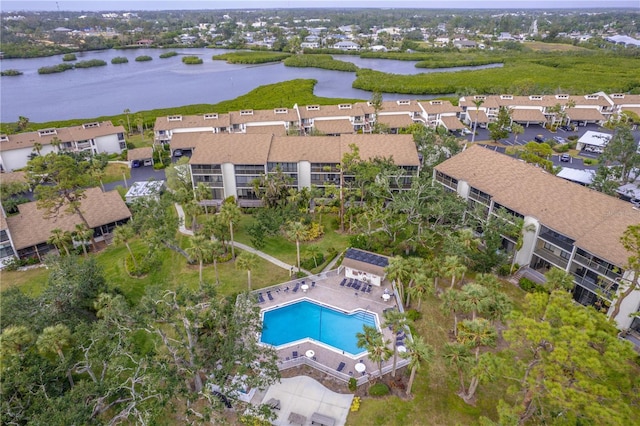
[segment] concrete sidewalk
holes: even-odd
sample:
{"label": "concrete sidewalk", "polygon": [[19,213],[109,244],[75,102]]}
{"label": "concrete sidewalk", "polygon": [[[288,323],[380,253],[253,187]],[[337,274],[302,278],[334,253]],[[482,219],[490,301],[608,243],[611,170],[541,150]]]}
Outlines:
{"label": "concrete sidewalk", "polygon": [[[247,245],[234,241],[233,246],[239,249],[256,254],[258,256],[288,271],[297,270],[297,266],[288,264],[274,257]],[[174,204],[180,221],[179,230],[182,234],[192,236],[194,235],[193,231],[186,228],[184,224],[185,215],[182,206],[177,203]],[[301,268],[300,271],[309,276],[315,275],[311,273],[311,272]]]}

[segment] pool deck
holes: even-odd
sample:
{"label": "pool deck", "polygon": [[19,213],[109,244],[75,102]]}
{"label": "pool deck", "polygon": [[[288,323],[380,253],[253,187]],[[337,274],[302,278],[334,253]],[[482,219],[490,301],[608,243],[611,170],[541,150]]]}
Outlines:
{"label": "pool deck", "polygon": [[[333,271],[319,276],[307,277],[270,287],[254,291],[254,294],[262,293],[265,302],[258,304],[263,311],[300,300],[311,300],[347,312],[363,309],[377,315],[380,328],[384,324],[383,311],[390,308],[399,308],[393,295],[388,301],[384,301],[382,297],[386,289],[392,294],[392,284],[385,280],[380,287],[374,285],[370,293],[359,291],[340,285],[345,276],[337,271]],[[366,353],[356,356],[326,346],[315,341],[310,340],[297,342],[279,347],[278,351],[279,365],[280,370],[305,364],[330,374],[344,381],[348,381],[351,377],[355,377],[360,385],[370,379],[369,374],[379,375],[377,363],[370,362]],[[395,336],[388,328],[383,328],[384,339],[390,342],[389,347],[393,344]],[[296,292],[292,291],[296,282],[304,281],[310,288],[305,292],[300,289]],[[393,356],[387,361],[382,363],[384,375],[392,368]],[[364,373],[357,372],[355,367],[361,360],[367,368]],[[406,359],[397,356],[398,367],[407,363]],[[310,349],[315,353],[312,359],[305,355]],[[341,362],[346,363],[341,372],[336,371]],[[270,291],[273,301],[268,298],[267,291]],[[294,350],[299,357],[294,357]],[[316,286],[311,286],[314,281]]]}

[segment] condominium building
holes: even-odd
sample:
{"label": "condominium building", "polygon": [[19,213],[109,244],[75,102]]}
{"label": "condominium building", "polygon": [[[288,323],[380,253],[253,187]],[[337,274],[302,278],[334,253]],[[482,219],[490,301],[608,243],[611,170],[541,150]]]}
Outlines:
{"label": "condominium building", "polygon": [[235,196],[241,206],[257,206],[261,204],[253,188],[253,181],[263,175],[281,170],[291,178],[291,185],[299,189],[313,187],[324,188],[328,185],[341,185],[341,163],[345,154],[352,152],[352,146],[357,147],[361,159],[389,158],[405,172],[398,185],[408,187],[413,176],[417,175],[420,163],[416,147],[411,135],[342,135],[338,137],[320,136],[276,136],[268,134],[223,134],[201,133],[199,134],[175,134],[171,143],[173,147],[192,150],[192,155],[189,163],[194,187],[202,183],[211,189],[213,200],[219,203],[229,196]]}
{"label": "condominium building", "polygon": [[[478,146],[473,146],[437,166],[434,171],[434,180],[450,191],[455,191],[468,202],[469,210],[487,217],[501,208],[508,213],[523,220],[525,225],[523,245],[514,255],[517,263],[543,273],[553,267],[557,267],[571,274],[574,279],[573,298],[584,305],[593,305],[609,314],[615,297],[634,280],[633,272],[627,269],[627,260],[632,254],[623,247],[620,238],[628,226],[640,224],[640,210],[629,203],[557,177],[535,166]],[[629,316],[640,311],[640,291],[636,290],[625,299],[615,320],[620,329],[633,328],[640,332],[640,321]],[[505,247],[513,252],[516,242],[505,240]]]}
{"label": "condominium building", "polygon": [[0,170],[9,172],[18,169],[24,168],[33,155],[45,155],[51,152],[65,151],[80,152],[87,152],[93,155],[100,153],[121,153],[126,147],[124,126],[115,126],[109,121],[104,122],[93,122],[74,127],[42,129],[37,131],[5,135],[0,135]]}

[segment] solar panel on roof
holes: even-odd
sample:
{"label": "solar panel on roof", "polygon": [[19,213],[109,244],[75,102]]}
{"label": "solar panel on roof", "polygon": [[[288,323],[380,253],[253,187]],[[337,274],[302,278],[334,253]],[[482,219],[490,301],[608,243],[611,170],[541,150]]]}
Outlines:
{"label": "solar panel on roof", "polygon": [[352,248],[349,248],[344,256],[347,258],[377,266],[384,267],[388,266],[388,260],[386,257]]}

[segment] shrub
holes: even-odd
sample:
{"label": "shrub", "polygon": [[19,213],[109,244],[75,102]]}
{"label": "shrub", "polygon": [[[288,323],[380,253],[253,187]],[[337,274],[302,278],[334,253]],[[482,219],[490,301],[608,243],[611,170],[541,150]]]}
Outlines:
{"label": "shrub", "polygon": [[58,73],[66,71],[74,68],[74,66],[70,64],[61,64],[53,66],[43,67],[42,67],[38,69],[38,74],[47,74]]}
{"label": "shrub", "polygon": [[301,261],[301,267],[309,270],[315,268],[317,263],[317,265],[321,265],[324,261],[325,259],[323,254],[321,253],[320,253],[316,256],[314,261],[314,257],[305,258],[305,259]]}
{"label": "shrub", "polygon": [[265,52],[257,51],[239,51],[237,52],[232,52],[213,56],[212,60],[225,60],[231,64],[256,64],[274,62],[278,62],[292,55],[288,53],[275,52],[263,51]]}
{"label": "shrub", "polygon": [[583,161],[584,164],[586,165],[590,165],[594,164],[594,160],[589,158],[585,158]]}
{"label": "shrub", "polygon": [[114,57],[111,61],[112,64],[119,64],[128,63],[128,58],[124,57]]}
{"label": "shrub", "polygon": [[8,69],[0,72],[0,76],[17,76],[22,75],[24,74],[20,71],[12,69]]}
{"label": "shrub", "polygon": [[66,62],[67,61],[73,61],[77,60],[77,59],[76,55],[72,53],[68,53],[63,56],[62,60]]}
{"label": "shrub", "polygon": [[372,396],[384,396],[389,394],[389,389],[387,385],[383,383],[379,382],[370,387],[369,390],[369,395]]}
{"label": "shrub", "polygon": [[354,72],[358,70],[358,67],[353,63],[336,60],[329,55],[308,55],[301,55],[291,56],[284,60],[284,66],[297,67],[312,67],[331,70],[339,71]]}
{"label": "shrub", "polygon": [[[361,398],[357,396],[353,398],[352,403],[350,409],[351,412],[356,412],[359,410],[361,402]],[[351,389],[351,381],[352,379],[355,384],[355,379],[351,378],[349,384],[349,389]],[[352,391],[355,391],[356,387],[354,384],[354,387]]]}
{"label": "shrub", "polygon": [[505,277],[505,276],[509,276],[511,273],[511,265],[509,264],[501,264],[497,271],[498,275]]}
{"label": "shrub", "polygon": [[321,237],[324,233],[324,229],[323,226],[315,222],[314,222],[309,226],[306,240],[308,241],[312,241],[316,240]]}
{"label": "shrub", "polygon": [[97,59],[92,59],[94,60],[82,61],[75,64],[75,68],[86,68],[102,66],[106,66],[107,64],[105,61]]}
{"label": "shrub", "polygon": [[163,59],[166,58],[168,58],[179,55],[178,54],[178,53],[174,51],[169,51],[171,52],[166,52],[160,55],[159,57]]}
{"label": "shrub", "polygon": [[546,290],[543,286],[538,284],[531,280],[525,277],[521,277],[519,281],[519,286],[524,290],[530,293],[541,292],[545,292]]}
{"label": "shrub", "polygon": [[555,152],[562,153],[568,152],[570,148],[569,149],[569,144],[565,143],[566,144],[559,144],[554,146],[553,148]]}
{"label": "shrub", "polygon": [[196,56],[185,56],[182,58],[182,62],[188,65],[198,64],[202,64],[203,62],[202,58],[200,58]]}
{"label": "shrub", "polygon": [[152,60],[152,58],[151,56],[143,55],[135,58],[135,61],[139,62],[150,61]]}
{"label": "shrub", "polygon": [[[357,388],[357,382],[355,378],[351,377],[349,380],[348,384],[348,388],[351,392],[355,392],[355,391]],[[355,401],[355,398],[354,399]]]}
{"label": "shrub", "polygon": [[422,318],[422,313],[414,309],[411,309],[406,312],[406,316],[410,321],[414,321],[414,322]]}

